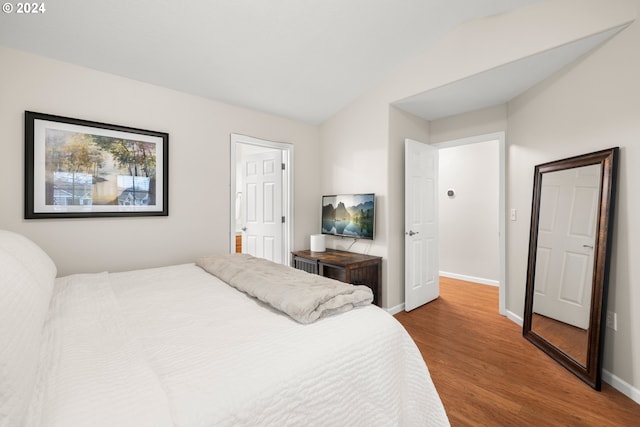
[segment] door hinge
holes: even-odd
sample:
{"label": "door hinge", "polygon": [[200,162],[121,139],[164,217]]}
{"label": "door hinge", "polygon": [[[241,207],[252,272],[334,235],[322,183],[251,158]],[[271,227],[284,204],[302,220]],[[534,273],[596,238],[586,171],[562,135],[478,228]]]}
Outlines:
{"label": "door hinge", "polygon": [[281,222],[284,223],[285,223],[285,216],[282,216],[281,218]]}
{"label": "door hinge", "polygon": [[281,163],[281,169],[284,170],[286,169],[286,167],[285,163]]}

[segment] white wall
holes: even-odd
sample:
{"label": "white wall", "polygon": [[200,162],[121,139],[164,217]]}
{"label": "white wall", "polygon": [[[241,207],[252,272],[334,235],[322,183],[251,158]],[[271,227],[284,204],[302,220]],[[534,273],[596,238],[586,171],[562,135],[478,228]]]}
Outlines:
{"label": "white wall", "polygon": [[[13,50],[0,48],[0,144],[2,148],[0,159],[0,201],[0,227],[25,234],[43,247],[54,259],[61,275],[78,272],[115,271],[193,261],[196,257],[216,251],[227,253],[229,246],[230,133],[239,133],[269,140],[295,144],[295,248],[305,248],[305,237],[314,232],[319,221],[319,131],[318,127],[181,93],[132,80]],[[169,132],[169,217],[35,220],[23,220],[24,132],[24,110],[160,131]]]}
{"label": "white wall", "polygon": [[[365,96],[338,115],[321,125],[321,153],[318,160],[321,167],[321,179],[320,186],[322,194],[361,193],[376,193],[376,211],[375,240],[358,240],[352,247],[353,239],[327,236],[326,243],[327,247],[374,255],[383,256],[382,277],[382,305],[386,304],[387,293],[385,290],[388,248],[388,195],[385,168],[380,167],[386,163],[387,156],[386,131],[388,120],[388,108],[379,102],[371,102]],[[322,206],[320,197],[314,202],[318,209]],[[320,233],[320,221],[316,223],[315,233]],[[309,247],[309,236],[306,236],[307,247]]]}
{"label": "white wall", "polygon": [[438,143],[500,132],[505,132],[507,128],[507,111],[506,104],[495,106],[482,109],[450,117],[435,120],[430,122],[430,143],[434,144]]}
{"label": "white wall", "polygon": [[[636,401],[640,401],[640,285],[640,222],[640,200],[637,189],[640,182],[640,107],[640,23],[635,23],[587,57],[522,95],[508,104],[508,181],[507,208],[516,208],[523,214],[517,222],[508,221],[508,308],[519,315],[523,314],[533,173],[535,164],[616,146],[621,147],[618,192],[615,220],[608,309],[618,314],[618,332],[606,329],[604,361],[604,369],[635,388]],[[635,4],[640,12],[640,1],[636,0]]]}
{"label": "white wall", "polygon": [[[439,149],[439,225],[440,271],[448,275],[465,276],[464,280],[471,280],[498,285],[500,277],[499,266],[499,233],[498,222],[499,200],[499,143],[497,140]],[[455,197],[448,197],[447,189],[454,189]]]}
{"label": "white wall", "polygon": [[392,308],[400,305],[404,302],[405,256],[405,213],[404,209],[405,203],[404,189],[405,185],[405,138],[426,143],[429,138],[429,122],[390,105],[389,110],[389,149],[387,166],[388,170],[389,226],[388,250],[389,258],[384,292],[388,298],[382,300],[387,303],[386,307]]}

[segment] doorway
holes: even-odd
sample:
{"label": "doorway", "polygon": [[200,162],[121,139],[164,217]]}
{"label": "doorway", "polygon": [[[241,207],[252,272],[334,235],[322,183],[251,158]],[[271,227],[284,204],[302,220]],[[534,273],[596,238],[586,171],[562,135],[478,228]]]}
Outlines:
{"label": "doorway", "polygon": [[[441,259],[441,274],[448,277],[491,285],[499,286],[499,313],[506,316],[506,241],[505,237],[506,223],[505,201],[506,197],[505,183],[506,177],[506,158],[505,135],[503,131],[498,133],[488,134],[454,140],[433,144],[441,153],[443,162],[448,158],[444,155],[450,149],[460,148],[460,151],[482,153],[488,160],[484,166],[491,168],[497,167],[497,173],[497,179],[489,181],[489,185],[498,187],[490,189],[492,194],[486,198],[487,204],[483,212],[476,212],[467,205],[462,204],[464,195],[459,193],[460,188],[448,187],[448,183],[456,182],[455,176],[451,182],[441,178],[439,190],[441,205],[444,214],[450,219],[457,214],[463,214],[489,215],[493,212],[497,212],[497,218],[493,219],[487,218],[485,223],[479,218],[477,219],[489,229],[488,233],[497,233],[497,239],[493,239],[491,234],[485,234],[487,239],[496,242],[495,252],[490,256],[486,258],[488,263],[496,263],[489,266],[477,265],[470,270],[479,272],[475,274],[457,274],[447,269],[457,269],[445,259]],[[451,246],[468,244],[463,250],[474,251],[474,245],[472,241],[462,242],[459,234],[456,242],[442,240],[440,244]],[[447,230],[443,228],[441,237],[447,240]],[[473,158],[465,161],[480,162],[480,156]],[[474,194],[476,205],[484,202],[478,200],[478,194]],[[451,227],[458,227],[455,222],[444,225]],[[474,188],[472,183],[466,188]],[[491,146],[498,146],[492,151]],[[448,247],[449,252],[455,249]],[[482,238],[481,232],[477,238]],[[442,249],[446,253],[447,249]]]}
{"label": "doorway", "polygon": [[245,253],[287,265],[293,241],[293,144],[277,142],[236,134],[231,134],[230,183],[230,206],[229,251],[233,253]]}
{"label": "doorway", "polygon": [[[412,192],[407,183],[416,180],[418,176],[412,176],[416,173],[421,176],[420,170],[439,169],[437,161],[430,166],[428,160],[423,166],[409,167],[409,159],[413,159],[412,164],[416,163],[416,159],[424,156],[413,155],[409,157],[405,150],[405,220],[405,259],[405,310],[411,310],[437,297],[438,282],[431,286],[437,294],[424,299],[421,291],[430,279],[437,280],[440,270],[438,266],[440,259],[438,237],[438,233],[431,237],[428,245],[412,245],[412,239],[421,234],[409,228],[413,227],[412,217],[422,217],[421,221],[433,222],[439,229],[438,211],[437,207],[439,198],[434,195],[445,190],[449,195],[449,189],[441,189],[438,183],[439,175],[437,171],[432,178],[426,180],[424,188],[432,188],[432,191],[421,191]],[[495,133],[465,138],[430,145],[417,143],[413,144],[424,149],[428,152],[435,149],[434,159],[438,159],[438,152],[442,149],[497,140],[498,146],[498,193],[498,232],[499,279],[498,283],[499,293],[499,313],[515,321],[515,316],[506,311],[506,237],[505,233],[506,225],[506,212],[505,208],[506,192],[506,156],[505,135],[503,131]],[[406,139],[405,147],[412,141]],[[455,189],[453,189],[452,197],[455,197]]]}

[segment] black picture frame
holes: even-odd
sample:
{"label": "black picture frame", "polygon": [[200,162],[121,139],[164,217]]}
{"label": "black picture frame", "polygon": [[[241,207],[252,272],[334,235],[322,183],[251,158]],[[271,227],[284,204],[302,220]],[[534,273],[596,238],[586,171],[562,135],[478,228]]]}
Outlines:
{"label": "black picture frame", "polygon": [[168,216],[169,137],[167,133],[34,112],[25,110],[25,219],[160,216]]}

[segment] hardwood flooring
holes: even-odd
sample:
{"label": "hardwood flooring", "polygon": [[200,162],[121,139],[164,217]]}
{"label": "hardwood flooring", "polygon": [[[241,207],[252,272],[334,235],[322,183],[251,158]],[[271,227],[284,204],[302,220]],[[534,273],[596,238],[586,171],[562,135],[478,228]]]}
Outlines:
{"label": "hardwood flooring", "polygon": [[523,338],[521,328],[498,313],[498,288],[441,277],[441,296],[436,300],[408,313],[402,312],[395,316],[405,327],[416,342],[427,364],[452,426],[640,426],[640,406],[604,382],[600,393],[595,391]]}

